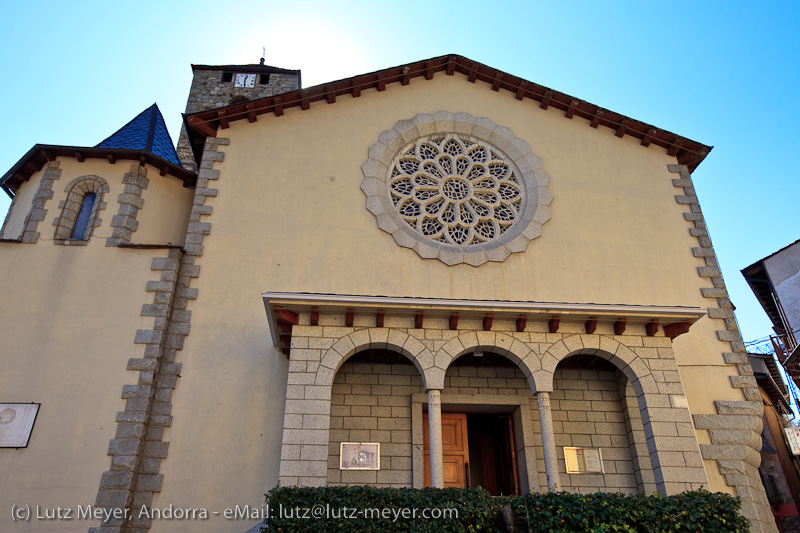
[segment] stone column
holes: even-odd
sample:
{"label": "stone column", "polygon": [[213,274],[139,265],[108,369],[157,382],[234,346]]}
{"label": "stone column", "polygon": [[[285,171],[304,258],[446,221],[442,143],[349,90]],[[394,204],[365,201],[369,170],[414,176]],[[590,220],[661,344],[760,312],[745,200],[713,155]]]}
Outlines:
{"label": "stone column", "polygon": [[560,482],[556,449],[553,428],[550,406],[549,392],[539,392],[536,394],[538,405],[543,447],[543,452],[546,472],[548,491],[556,491],[560,490]]}
{"label": "stone column", "polygon": [[440,390],[432,389],[428,389],[428,396],[429,445],[430,459],[430,486],[437,488],[444,488],[443,473],[443,459],[442,436],[441,411],[441,405]]}

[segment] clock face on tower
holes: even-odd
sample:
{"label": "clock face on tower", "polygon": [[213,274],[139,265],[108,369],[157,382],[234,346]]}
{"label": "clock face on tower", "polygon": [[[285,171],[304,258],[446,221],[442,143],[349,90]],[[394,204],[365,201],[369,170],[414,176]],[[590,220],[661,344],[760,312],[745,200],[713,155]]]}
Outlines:
{"label": "clock face on tower", "polygon": [[256,74],[252,73],[237,73],[235,77],[234,83],[234,87],[241,87],[252,88],[255,84]]}

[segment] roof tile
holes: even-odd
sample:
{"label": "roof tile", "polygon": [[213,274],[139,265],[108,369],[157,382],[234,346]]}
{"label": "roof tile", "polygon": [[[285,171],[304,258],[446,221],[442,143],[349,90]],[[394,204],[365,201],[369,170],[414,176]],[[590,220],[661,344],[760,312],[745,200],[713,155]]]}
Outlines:
{"label": "roof tile", "polygon": [[173,164],[180,165],[173,143],[157,104],[153,104],[116,132],[97,145],[96,148],[109,148],[143,150],[151,153]]}

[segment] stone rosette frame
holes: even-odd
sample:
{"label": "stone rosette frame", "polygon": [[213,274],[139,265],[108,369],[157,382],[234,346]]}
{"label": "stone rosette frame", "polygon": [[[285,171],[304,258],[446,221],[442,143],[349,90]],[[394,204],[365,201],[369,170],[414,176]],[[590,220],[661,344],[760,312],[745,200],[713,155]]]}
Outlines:
{"label": "stone rosette frame", "polygon": [[[360,187],[367,197],[367,209],[375,215],[379,228],[391,234],[398,245],[413,249],[423,259],[438,259],[448,265],[464,263],[478,267],[488,261],[502,262],[512,253],[524,252],[530,241],[541,234],[541,227],[550,217],[549,206],[553,198],[549,188],[550,176],[543,170],[541,158],[531,151],[529,144],[516,136],[509,128],[495,124],[490,118],[476,117],[464,112],[458,113],[439,111],[433,114],[418,114],[414,118],[397,122],[393,129],[384,131],[368,151],[369,157],[362,167],[364,178]],[[503,229],[502,233],[493,235],[479,243],[461,245],[434,240],[411,226],[394,205],[390,185],[391,175],[399,160],[407,154],[408,150],[425,138],[439,138],[449,136],[479,144],[489,149],[494,157],[501,159],[513,172],[520,190],[520,199],[515,205],[516,212],[512,223]],[[441,181],[465,179],[454,170],[442,177]],[[469,195],[475,195],[475,189],[469,184]]]}

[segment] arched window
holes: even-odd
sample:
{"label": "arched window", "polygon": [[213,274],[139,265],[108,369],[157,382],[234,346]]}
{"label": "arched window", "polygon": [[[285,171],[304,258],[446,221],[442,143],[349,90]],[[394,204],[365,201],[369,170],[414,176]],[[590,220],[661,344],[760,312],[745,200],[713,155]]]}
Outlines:
{"label": "arched window", "polygon": [[108,192],[109,188],[106,181],[98,176],[82,176],[69,183],[66,188],[67,197],[60,205],[61,213],[54,223],[56,227],[55,240],[56,244],[85,244],[90,238],[95,227],[100,225],[99,212],[106,206],[102,200],[104,193]]}
{"label": "arched window", "polygon": [[84,197],[80,211],[72,234],[71,239],[84,239],[93,208],[96,198],[96,194],[90,193]]}

